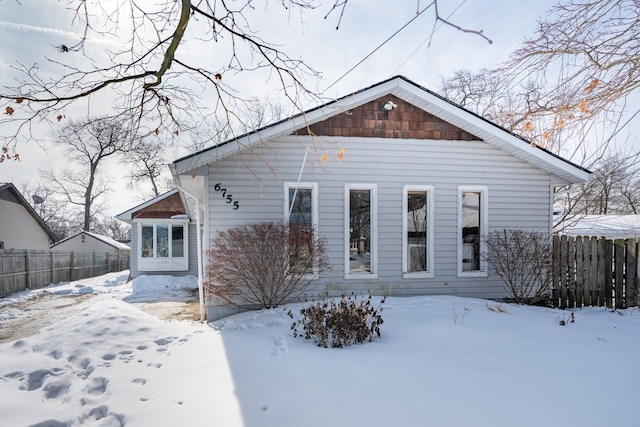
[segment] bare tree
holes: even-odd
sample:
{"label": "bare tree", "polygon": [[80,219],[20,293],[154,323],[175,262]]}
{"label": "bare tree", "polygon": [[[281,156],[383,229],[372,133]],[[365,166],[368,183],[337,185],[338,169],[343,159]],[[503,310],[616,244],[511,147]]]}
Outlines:
{"label": "bare tree", "polygon": [[130,240],[130,231],[131,227],[123,222],[112,217],[108,217],[101,220],[96,221],[93,232],[94,231],[99,234],[109,237],[117,241],[122,242],[126,242]]}
{"label": "bare tree", "polygon": [[[131,119],[136,136],[152,133],[161,134],[167,139],[196,129],[207,121],[201,118],[220,113],[228,121],[246,123],[237,108],[248,103],[239,90],[242,80],[236,77],[256,73],[276,82],[284,99],[289,100],[297,111],[302,109],[302,100],[315,94],[304,82],[318,77],[319,73],[302,60],[290,57],[276,45],[265,40],[255,31],[256,23],[264,17],[251,0],[232,2],[213,0],[161,0],[154,2],[135,0],[120,0],[116,2],[91,2],[83,0],[69,0],[70,19],[81,26],[83,32],[75,44],[58,44],[61,59],[47,59],[47,73],[41,73],[42,65],[17,63],[14,68],[21,76],[16,85],[0,87],[0,99],[9,101],[0,122],[7,131],[1,133],[8,157],[20,139],[38,139],[32,131],[31,122],[56,122],[64,119],[65,109],[79,101],[99,94],[113,100],[113,114]],[[318,7],[312,0],[283,0],[276,2],[286,17]],[[187,55],[190,46],[198,47],[207,42],[207,48],[216,52],[214,63],[203,55]],[[329,15],[333,12],[343,14],[349,0],[331,0]],[[479,31],[465,30],[440,17],[434,7],[436,20],[488,39]],[[91,42],[96,39],[113,42],[113,46],[106,49]],[[235,76],[235,87],[229,86],[227,76]],[[434,1],[423,8],[419,14],[430,8]],[[264,7],[271,10],[271,4]]]}
{"label": "bare tree", "polygon": [[153,196],[157,196],[170,188],[170,180],[166,175],[167,171],[164,153],[166,148],[164,143],[157,141],[153,141],[148,138],[140,138],[138,142],[133,145],[127,156],[124,157],[124,161],[131,165],[131,169],[127,175],[130,185],[139,190],[143,182],[148,182],[151,186]]}
{"label": "bare tree", "polygon": [[21,192],[36,212],[41,218],[60,240],[70,235],[76,225],[69,219],[68,203],[45,181],[40,180],[32,183],[24,182],[20,184]]}
{"label": "bare tree", "polygon": [[[638,160],[640,153],[625,156],[623,154],[613,152],[598,160],[593,166],[593,179],[563,193],[560,200],[563,204],[563,209],[569,217],[590,214],[602,215],[611,214],[637,214],[640,208],[640,167]],[[562,218],[565,223],[570,218]]]}
{"label": "bare tree", "polygon": [[[640,37],[640,11],[635,0],[601,0],[581,1],[567,0],[551,8],[545,20],[540,21],[533,37],[525,40],[505,64],[493,70],[482,70],[476,74],[466,70],[456,71],[451,77],[443,78],[440,85],[440,92],[461,105],[525,137],[535,144],[582,164],[593,163],[593,154],[586,141],[593,138],[594,131],[606,129],[613,135],[620,126],[620,120],[627,105],[627,98],[640,87],[640,45],[637,41]],[[599,156],[606,150],[611,138],[602,138],[604,147],[598,147]]]}
{"label": "bare tree", "polygon": [[91,222],[104,207],[98,199],[109,191],[109,184],[107,180],[100,178],[104,161],[108,158],[129,150],[131,145],[128,130],[122,123],[109,118],[99,118],[94,120],[84,121],[72,121],[55,136],[54,143],[62,148],[69,157],[70,161],[75,162],[75,168],[68,167],[59,172],[48,169],[41,170],[42,177],[48,180],[69,204],[80,208],[82,215],[82,230],[90,231]]}
{"label": "bare tree", "polygon": [[[569,0],[552,7],[545,20],[540,21],[534,37],[527,39],[499,71],[507,80],[532,82],[534,86],[541,89],[541,96],[533,112],[536,117],[548,117],[545,128],[536,129],[538,136],[565,130],[565,137],[584,138],[595,123],[606,120],[615,129],[626,106],[628,97],[640,87],[640,45],[637,41],[640,37],[640,9],[636,0],[601,0],[581,1]],[[573,134],[567,135],[566,130],[573,127]],[[537,144],[543,139],[536,139]]]}
{"label": "bare tree", "polygon": [[[587,115],[594,115],[607,110],[640,87],[640,45],[637,41],[640,37],[640,9],[636,0],[605,0],[577,1],[572,0],[553,6],[546,20],[539,22],[535,37],[526,40],[520,49],[513,53],[511,60],[503,69],[523,75],[533,80],[551,82],[550,90],[558,90],[566,93],[565,109],[577,111]],[[567,86],[573,87],[573,91],[564,91]],[[568,81],[581,84],[566,85]]]}

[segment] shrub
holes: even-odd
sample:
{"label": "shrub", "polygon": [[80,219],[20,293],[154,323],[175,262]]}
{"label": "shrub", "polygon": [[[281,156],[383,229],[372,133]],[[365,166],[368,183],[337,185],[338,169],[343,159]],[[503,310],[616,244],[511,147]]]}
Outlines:
{"label": "shrub", "polygon": [[313,229],[303,226],[292,226],[283,223],[264,222],[236,227],[219,232],[212,242],[211,248],[207,253],[208,263],[205,286],[208,294],[218,298],[230,305],[272,308],[287,302],[296,300],[304,294],[315,274],[319,273],[327,268],[326,251],[326,241],[316,237]]}
{"label": "shrub", "polygon": [[[348,297],[343,296],[338,300],[324,300],[303,308],[299,311],[303,318],[294,320],[291,326],[294,337],[303,336],[307,339],[313,339],[318,346],[326,348],[339,348],[368,341],[373,341],[376,337],[380,337],[380,325],[384,324],[380,313],[385,299],[384,297],[377,306],[373,306],[371,294],[366,298],[358,298],[352,295]],[[288,314],[292,319],[296,318],[290,310]]]}
{"label": "shrub", "polygon": [[514,302],[522,304],[538,304],[546,299],[551,288],[554,275],[554,268],[552,260],[553,248],[551,236],[547,233],[518,230],[494,231],[485,237],[487,251],[484,257],[494,272],[499,276]]}

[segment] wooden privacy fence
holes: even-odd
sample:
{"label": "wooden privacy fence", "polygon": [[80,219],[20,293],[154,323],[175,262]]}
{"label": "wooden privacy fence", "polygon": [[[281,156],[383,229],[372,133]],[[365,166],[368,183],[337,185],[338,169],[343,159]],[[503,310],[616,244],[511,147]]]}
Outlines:
{"label": "wooden privacy fence", "polygon": [[129,269],[130,255],[116,254],[105,252],[66,252],[39,250],[11,250],[0,250],[0,296],[28,289],[37,289],[52,283],[77,280]]}
{"label": "wooden privacy fence", "polygon": [[563,308],[590,306],[601,306],[613,308],[624,308],[639,306],[639,276],[640,268],[639,247],[640,241],[636,239],[622,240],[613,240],[602,238],[586,237],[553,236],[554,278],[552,296],[554,303]]}

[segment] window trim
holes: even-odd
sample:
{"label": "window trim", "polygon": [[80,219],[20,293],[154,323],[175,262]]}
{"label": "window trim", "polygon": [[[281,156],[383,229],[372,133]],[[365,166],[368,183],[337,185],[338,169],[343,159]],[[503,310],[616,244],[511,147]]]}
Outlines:
{"label": "window trim", "polygon": [[312,225],[314,230],[318,231],[318,184],[315,182],[284,182],[284,200],[285,200],[283,213],[284,217],[284,221],[287,225],[289,222],[289,212],[291,200],[289,198],[289,189],[312,189]]}
{"label": "window trim", "polygon": [[[312,219],[311,223],[314,231],[314,237],[318,238],[319,229],[318,226],[318,184],[315,182],[284,182],[284,208],[283,215],[285,224],[289,224],[290,216],[289,212],[291,205],[290,206],[291,201],[289,197],[289,191],[292,189],[311,189],[312,193],[312,208],[311,206]],[[312,273],[305,274],[305,277],[314,280],[319,278],[318,266],[314,265]]]}
{"label": "window trim", "polygon": [[[345,183],[344,206],[344,267],[345,279],[378,279],[378,238],[377,215],[378,205],[377,184],[361,184]],[[370,248],[372,255],[370,258],[370,272],[354,273],[350,273],[350,194],[351,190],[366,190],[370,191],[370,231],[371,237]]]}
{"label": "window trim", "polygon": [[[403,278],[433,278],[434,276],[434,190],[434,185],[403,185],[402,214],[402,266]],[[407,267],[408,259],[408,253],[407,249],[408,245],[408,222],[408,193],[411,191],[420,191],[426,193],[427,203],[427,225],[426,229],[427,237],[426,247],[427,255],[427,271],[409,272]]]}
{"label": "window trim", "polygon": [[[137,263],[137,270],[142,272],[165,271],[189,271],[189,219],[170,219],[142,218],[134,220],[137,232],[136,253]],[[157,225],[167,225],[169,231],[168,235],[169,243],[171,243],[172,229],[173,225],[184,225],[183,238],[183,257],[158,257],[157,252],[156,241]],[[142,257],[142,226],[153,226],[153,231],[154,253],[153,257]]]}
{"label": "window trim", "polygon": [[[488,231],[488,207],[489,191],[487,186],[466,185],[458,187],[457,198],[457,277],[488,277],[488,270],[486,260],[483,258],[487,250],[484,238]],[[463,246],[462,241],[462,195],[467,192],[480,192],[480,228],[479,232],[480,238],[480,269],[473,271],[462,271]]]}

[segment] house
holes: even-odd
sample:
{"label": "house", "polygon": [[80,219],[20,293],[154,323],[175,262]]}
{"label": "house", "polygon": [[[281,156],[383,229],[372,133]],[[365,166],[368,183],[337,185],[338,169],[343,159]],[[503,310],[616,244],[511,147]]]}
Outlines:
{"label": "house", "polygon": [[0,183],[0,249],[20,249],[49,250],[51,244],[57,241],[57,237],[54,233],[32,207],[13,184],[9,183]]}
{"label": "house", "polygon": [[[499,278],[491,272],[483,259],[484,244],[480,237],[494,230],[511,229],[551,232],[554,187],[589,180],[590,172],[466,110],[399,75],[301,114],[179,159],[170,164],[175,185],[184,196],[184,214],[202,224],[202,244],[205,249],[219,230],[250,223],[306,218],[327,242],[330,269],[314,277],[312,292],[325,295],[365,292],[392,295],[422,295],[445,294],[496,299],[507,296]],[[207,314],[210,321],[230,313],[228,308],[208,300]],[[137,258],[141,262],[144,245],[137,236]],[[133,229],[134,233],[145,233],[144,226]]]}
{"label": "house", "polygon": [[609,239],[640,239],[640,215],[586,215],[579,218],[563,221],[557,227],[559,235],[577,236],[602,237]]}
{"label": "house", "polygon": [[184,195],[177,190],[173,189],[116,216],[116,218],[131,225],[131,246],[132,250],[131,265],[131,273],[132,277],[149,274],[178,275],[189,275],[198,276],[197,233],[196,222],[188,216]]}
{"label": "house", "polygon": [[62,240],[53,245],[51,249],[55,251],[96,252],[107,253],[115,255],[121,255],[130,256],[131,251],[130,247],[106,236],[87,231],[83,231]]}

